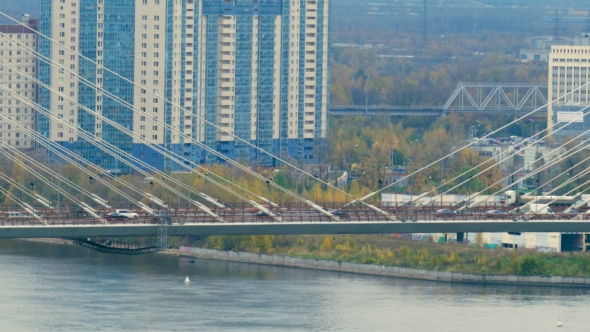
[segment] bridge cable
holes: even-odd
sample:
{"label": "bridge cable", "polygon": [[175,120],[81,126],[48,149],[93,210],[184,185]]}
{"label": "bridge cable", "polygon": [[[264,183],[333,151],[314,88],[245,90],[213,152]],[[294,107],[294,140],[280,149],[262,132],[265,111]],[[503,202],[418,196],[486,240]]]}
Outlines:
{"label": "bridge cable", "polygon": [[[195,190],[187,186],[183,183],[165,174],[163,175],[170,179],[178,185],[182,186],[186,189],[191,191],[194,194],[201,196],[215,205],[219,207],[226,207],[217,201],[213,199],[209,196]],[[14,71],[19,72],[28,77],[42,86],[46,87],[49,90],[57,94],[61,97],[69,100],[73,103],[76,103],[72,99],[66,98],[53,90],[43,83],[32,76],[29,76],[28,73],[23,72],[19,69],[13,66],[12,67]],[[244,191],[249,193],[257,197],[266,202],[268,202],[274,206],[279,206],[264,198],[260,197],[253,193],[243,188],[239,188]],[[159,149],[164,149],[164,151],[168,151],[165,149],[157,145],[154,145],[156,151]],[[42,60],[59,69],[64,69],[57,66],[46,61],[42,59]],[[190,168],[182,163],[177,161],[177,162],[190,170]],[[100,88],[92,87],[99,93]],[[206,175],[199,173],[197,174],[205,178]],[[22,49],[31,50],[24,47],[18,46]],[[203,168],[205,171],[210,172],[208,169]],[[118,128],[124,128],[118,124]],[[75,73],[67,71],[73,75]],[[97,113],[93,111],[89,111],[92,113]],[[81,76],[80,79],[85,80]],[[190,162],[186,158],[185,161]],[[137,137],[141,137],[138,134]],[[183,158],[180,155],[179,158]],[[198,164],[197,167],[201,167]],[[32,52],[35,53],[37,52]]]}
{"label": "bridge cable", "polygon": [[[22,129],[36,139],[37,144],[41,144],[57,156],[73,165],[82,171],[118,194],[131,202],[135,202],[140,208],[144,209],[145,205],[142,203],[137,204],[137,200],[104,179],[99,174],[97,178],[93,178],[96,174],[84,167],[83,167],[77,163],[82,163],[98,169],[97,165],[92,164],[85,159],[65,148],[59,145],[55,145],[47,138],[30,128],[25,127],[20,129]],[[111,208],[108,204],[109,202],[99,197],[95,194],[90,192],[83,188],[74,188],[79,191],[104,207]],[[119,181],[117,182],[142,196],[145,195],[143,191],[123,181]],[[0,118],[8,122],[17,127],[21,127],[21,124],[5,116],[0,113]],[[27,98],[22,100],[26,102]],[[69,182],[67,179],[63,182]],[[151,214],[151,211],[145,211]],[[63,175],[60,180],[64,179]],[[78,185],[74,184],[73,185],[79,187]],[[104,173],[109,173],[105,171]]]}
{"label": "bridge cable", "polygon": [[[50,112],[45,110],[41,107],[33,102],[24,98],[20,98],[23,102],[30,105],[37,110],[37,111],[63,125],[74,130],[78,127],[64,120],[57,117]],[[128,162],[125,158],[130,158],[130,155],[124,158],[114,154],[113,152],[108,149],[101,148],[97,141],[89,140],[90,143],[94,145],[117,158],[118,157],[122,162],[130,164],[133,166],[133,164]],[[200,203],[192,200],[192,204],[215,218],[219,218],[219,216],[213,213],[207,208]],[[150,214],[154,212],[144,204],[128,196],[122,195],[132,201],[141,208]],[[92,138],[94,137],[83,130],[78,128],[81,137],[85,139]],[[145,196],[145,192],[139,189],[127,185],[127,187],[137,192],[142,196]],[[172,191],[175,191],[165,183],[161,183],[166,188]],[[188,199],[183,193],[174,192],[183,198]],[[137,170],[146,174],[144,175],[149,175],[137,167],[136,168]],[[154,182],[160,183],[159,179],[154,178]],[[0,89],[4,89],[0,84]],[[86,163],[90,164],[88,161],[84,160]],[[104,144],[109,144],[105,142],[101,142]],[[126,153],[119,150],[120,153]],[[77,158],[84,159],[78,156]],[[80,167],[83,171],[85,169]],[[76,166],[76,163],[72,164]],[[124,184],[126,182],[120,182]],[[123,192],[117,191],[121,193]]]}
{"label": "bridge cable", "polygon": [[29,191],[26,187],[26,186],[19,183],[3,173],[4,172],[0,172],[0,179],[6,182],[11,186],[17,189],[28,196],[34,201],[36,201],[43,205],[47,208],[51,209],[55,209],[54,208],[51,204],[46,204],[48,203],[52,203],[48,201],[47,202],[45,198],[41,199],[35,195],[33,191]]}
{"label": "bridge cable", "polygon": [[[27,159],[30,158],[3,141],[0,141],[0,146],[5,147],[0,149],[0,153],[13,161],[17,165],[22,167],[28,171],[32,175],[49,187],[59,192],[61,190],[52,181],[48,181],[41,174],[31,167],[26,165],[23,161],[18,160],[15,156],[7,152],[7,150],[14,150],[15,154],[19,155],[29,162],[30,162],[39,167],[49,174],[65,182],[69,181],[64,177],[54,172],[50,169],[39,163],[33,160]],[[86,212],[103,223],[105,223],[103,219],[99,216],[95,210],[66,191],[61,191],[62,194],[73,202],[79,205]]]}
{"label": "bridge cable", "polygon": [[[517,208],[511,211],[523,211],[525,207],[527,207],[540,201],[544,198],[549,197],[551,193],[560,189],[566,186],[572,182],[578,180],[584,176],[587,175],[590,170],[586,170],[583,172],[581,172],[570,178],[548,192],[542,194],[542,196],[538,196],[532,200]],[[590,182],[590,180],[582,184],[575,187],[571,190],[560,196],[563,197],[568,195],[577,190],[582,189],[582,187]],[[577,164],[577,166],[590,159],[590,156]],[[548,206],[553,202],[560,198],[555,198],[551,202],[546,204]],[[577,197],[581,192],[573,196]]]}
{"label": "bridge cable", "polygon": [[[77,184],[58,174],[55,174],[55,171],[49,169],[45,166],[41,164],[41,168],[48,172],[51,175],[63,179],[63,182],[72,187],[76,190],[89,197],[94,200],[97,196],[89,191],[81,187]],[[52,143],[49,139],[43,136],[34,130],[27,127],[5,115],[0,112],[0,118],[10,123],[16,127],[24,130],[37,139],[37,141],[46,140]],[[69,158],[60,153],[58,149],[48,146],[47,148],[51,150],[54,153],[58,154],[62,159],[70,162],[71,164],[80,169],[89,175],[96,176],[96,175],[87,169],[79,165],[71,158]],[[136,200],[125,193],[102,179],[100,177],[97,180],[115,191],[125,198],[134,201]],[[76,158],[95,168],[99,167],[91,163],[63,147],[59,146],[62,149]],[[124,182],[121,183],[126,186],[126,187],[143,195],[142,191]],[[27,101],[32,104],[34,108],[36,104],[29,100],[18,95],[14,95],[20,100],[26,103]],[[28,161],[36,164],[40,163],[33,158],[25,156]],[[0,85],[0,89],[4,91],[10,91],[6,93],[11,94],[12,89],[8,89]],[[19,150],[15,149],[19,154],[21,154]],[[101,199],[101,200],[105,201],[107,200]]]}
{"label": "bridge cable", "polygon": [[[8,65],[10,67],[16,72],[18,72],[31,79],[47,89],[57,94],[62,98],[67,99],[72,103],[78,105],[89,113],[95,114],[97,113],[79,104],[75,101],[60,94],[46,85],[42,82],[22,71],[14,66]],[[130,135],[134,135],[142,140],[139,134],[135,134],[131,131],[107,118],[102,117],[102,115],[94,115],[106,122],[112,125],[118,129],[129,134]],[[242,196],[233,191],[225,188],[235,195],[237,194],[239,197],[252,205],[258,209],[271,215],[272,217],[273,213],[266,209],[265,207]],[[265,202],[270,204],[276,207],[280,206],[265,198],[255,194],[251,192],[234,184],[233,185],[254,196]],[[193,172],[195,172],[199,175],[207,179],[211,179],[207,177],[207,173],[203,174],[197,172],[178,160],[174,159],[177,163],[186,167]],[[161,153],[166,154],[171,151],[165,149],[159,146],[154,144],[155,150],[162,149]],[[208,195],[204,195],[204,194],[197,191],[195,193],[211,201],[211,199]],[[151,168],[155,172],[160,172],[160,175],[167,176],[156,169],[146,164],[146,168]],[[307,201],[302,198],[298,198],[305,202],[309,205],[314,203]],[[210,171],[195,163],[195,166],[202,168],[208,172]],[[208,180],[218,185],[224,187],[218,183],[213,180]],[[261,177],[256,173],[249,172],[251,173],[259,177]],[[180,181],[176,183],[185,186]],[[192,161],[189,161],[183,158],[185,161],[192,163]],[[148,141],[148,146],[153,144]],[[119,97],[113,96],[115,99]],[[130,156],[132,159],[136,157]],[[266,180],[263,176],[262,179]],[[224,180],[229,182],[228,180],[224,179]],[[292,195],[292,193],[286,192]],[[45,62],[47,61],[41,59]],[[173,158],[172,156],[168,158]],[[137,110],[133,110],[137,112]],[[93,140],[89,140],[89,142],[91,141]],[[107,142],[102,141],[105,143]],[[175,179],[172,180],[176,181]],[[316,206],[318,205],[313,204]],[[190,187],[185,187],[188,188]]]}
{"label": "bridge cable", "polygon": [[[317,211],[334,219],[339,219],[316,204],[297,195],[277,184],[264,178],[264,177],[244,166],[223,155],[191,137],[191,141],[223,159],[262,180],[268,184],[302,201]],[[355,197],[338,188],[327,182],[320,179],[273,154],[262,149],[215,124],[196,114],[191,115],[213,127],[257,150],[268,155],[286,165],[339,192],[350,198],[355,199]],[[145,89],[140,85],[101,65],[79,53],[71,50],[53,39],[37,31],[38,35],[43,37],[62,48],[66,49],[70,52],[73,53],[95,65],[100,67],[125,81],[146,91],[153,96],[159,98],[173,106],[186,111],[185,109],[163,97],[159,96],[148,89]],[[391,216],[390,214],[370,204],[361,201],[362,204],[377,212],[386,216]],[[18,24],[25,26],[22,22],[15,20],[1,11],[0,15],[4,16]],[[169,130],[175,132],[182,133],[165,123],[157,121]],[[40,59],[42,57],[36,56]]]}
{"label": "bridge cable", "polygon": [[[396,181],[384,187],[365,196],[360,199],[347,204],[346,206],[353,204],[362,202],[367,199],[377,194],[382,192],[387,189],[394,186],[399,183],[403,181],[407,181],[407,179],[419,173],[423,170],[432,166],[448,158],[469,147],[474,145],[478,142],[481,141],[519,121],[521,119],[517,119],[491,132],[480,138],[477,138],[472,142],[442,157],[411,173],[402,179]],[[553,103],[564,98],[569,95],[589,85],[590,85],[590,82],[589,82],[565,94],[557,99],[546,104],[530,112],[523,116],[524,117],[529,116],[535,113]]]}
{"label": "bridge cable", "polygon": [[45,225],[47,224],[47,221],[42,218],[35,209],[23,201],[18,198],[12,193],[8,190],[0,186],[0,193],[1,193],[6,197],[8,197],[19,206],[32,217],[34,218],[42,224]]}
{"label": "bridge cable", "polygon": [[[122,162],[135,169],[139,172],[147,176],[150,176],[145,171],[127,160],[128,159],[136,162],[144,167],[152,170],[162,176],[167,176],[166,174],[161,172],[137,158],[119,149],[107,142],[95,140],[93,136],[82,129],[64,120],[57,117],[53,114],[31,101],[21,97],[22,102],[29,104],[43,114],[61,124],[73,130],[77,130],[82,138],[118,159]],[[200,203],[192,200],[183,194],[178,192],[174,192],[175,189],[170,187],[167,183],[156,178],[152,181],[154,181],[173,192],[180,195],[184,198],[191,201],[193,205],[195,205],[208,214],[213,216],[211,211]],[[230,189],[225,189],[244,200],[250,203],[259,209],[265,210],[267,209]],[[121,129],[122,130],[127,130],[115,122],[106,118],[102,118],[103,121]],[[72,100],[64,96],[63,95],[64,100],[68,100],[89,112],[94,113],[92,110],[88,109]],[[210,178],[206,175],[201,175],[209,181],[215,184],[219,183]],[[125,156],[124,158],[113,153],[114,151]],[[100,144],[106,145],[109,148],[101,148]],[[133,135],[139,135],[132,132],[129,132]],[[183,187],[190,188],[185,185],[183,183]],[[220,216],[214,215],[215,219]],[[98,117],[101,118],[100,114]],[[271,211],[271,216],[273,216]]]}
{"label": "bridge cable", "polygon": [[[103,144],[108,146],[108,149],[104,149],[97,145],[96,141],[92,135],[62,119],[56,117],[51,112],[47,111],[48,117],[73,130],[84,133],[83,138],[92,144],[110,154],[113,150],[126,157],[114,155],[113,156],[143,174],[149,176],[145,171],[129,162],[127,159],[130,159],[146,168],[151,170],[164,178],[171,178],[166,174],[147,164],[134,156],[130,155],[105,141],[99,141]],[[267,212],[266,208],[236,192],[223,186],[213,179],[209,178],[206,174],[199,173],[198,171],[192,170],[198,175],[219,186],[254,206],[258,209]],[[96,112],[91,110],[71,99],[58,93],[41,82],[14,67],[9,65],[14,72],[18,72],[31,79],[47,89],[92,114],[96,114]],[[107,118],[102,117],[102,115],[95,115],[100,119],[133,137],[140,137],[139,134],[134,133],[117,123]],[[176,184],[197,194],[211,202],[212,198],[205,194],[191,189],[190,187],[179,181]],[[21,98],[25,103],[30,104],[44,114],[47,112],[38,105],[24,98]],[[165,183],[154,177],[154,181],[158,182],[169,190],[174,191],[174,189],[170,187]],[[243,190],[269,203],[275,204],[245,189]],[[198,202],[191,200],[194,205],[201,205]],[[181,163],[179,160],[173,159],[176,162]],[[205,206],[199,206],[202,210]],[[216,200],[214,203],[219,204]],[[175,182],[177,180],[172,178]],[[187,197],[182,195],[183,198]],[[270,215],[273,215],[271,211]]]}
{"label": "bridge cable", "polygon": [[[492,164],[487,168],[480,171],[477,174],[469,176],[469,178],[447,190],[437,195],[431,199],[418,205],[419,206],[425,205],[435,200],[439,197],[453,190],[469,181],[473,178],[483,174],[487,171],[493,169],[497,165],[523,151],[534,146],[530,145],[523,148],[522,151],[517,151],[514,145],[510,150],[506,152],[507,156],[497,161],[493,159],[488,159],[467,171],[455,177],[428,191],[413,198],[406,202],[402,202],[402,205],[415,202],[426,196],[430,193],[468,174],[473,170],[477,169],[481,166]],[[554,124],[525,140],[521,143],[524,143],[538,135],[561,123],[561,122]],[[573,122],[570,122],[552,132],[555,133],[569,126]],[[537,140],[538,141],[542,140],[550,136],[550,134],[548,134]],[[588,109],[590,106],[586,106],[581,111]]]}
{"label": "bridge cable", "polygon": [[[584,144],[590,141],[590,137],[581,143],[580,143],[567,152],[562,156],[556,160],[549,163],[539,168],[528,174],[520,180],[523,181],[532,176],[549,167],[578,152],[585,148]],[[467,208],[471,208],[476,206],[489,200],[492,196],[497,194],[506,189],[509,188],[518,183],[519,182],[515,182],[489,196],[481,201],[479,201],[468,206],[464,206],[458,210],[463,210]],[[498,184],[510,177],[527,168],[523,166],[520,169],[490,185],[480,192],[475,194],[476,196]],[[543,156],[534,160],[532,164],[543,159],[547,156],[552,154],[559,150],[554,150]],[[590,131],[590,129],[573,139],[575,140],[579,138]],[[579,150],[573,150],[579,147]]]}
{"label": "bridge cable", "polygon": [[[496,195],[502,191],[507,189],[541,172],[571,156],[576,153],[580,152],[582,150],[586,147],[581,147],[576,150],[571,150],[547,164],[541,167],[536,169],[525,176],[521,178],[521,180],[517,182],[512,183],[482,200],[473,203],[468,206],[464,206],[458,210],[461,211],[468,208],[472,208],[477,206],[487,201],[492,197]],[[468,203],[473,198],[477,197],[487,190],[511,177],[521,171],[525,170],[526,167],[523,167],[511,174],[497,181],[491,185],[479,192],[474,194],[469,194]],[[532,163],[542,160],[545,156],[537,159]],[[454,206],[465,202],[464,201],[454,204]]]}

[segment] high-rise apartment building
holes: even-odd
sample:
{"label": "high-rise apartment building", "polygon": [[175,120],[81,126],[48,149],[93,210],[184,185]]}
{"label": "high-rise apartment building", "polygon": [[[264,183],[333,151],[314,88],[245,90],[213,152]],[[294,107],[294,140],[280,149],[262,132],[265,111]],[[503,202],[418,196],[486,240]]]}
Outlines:
{"label": "high-rise apartment building", "polygon": [[590,129],[590,116],[583,116],[590,113],[590,93],[589,79],[590,71],[590,37],[588,33],[578,34],[571,45],[560,45],[552,46],[549,56],[548,91],[548,99],[550,103],[548,107],[548,126],[556,125],[551,130],[557,137],[564,136],[575,137]]}
{"label": "high-rise apartment building", "polygon": [[[232,134],[269,152],[310,162],[318,152],[316,148],[327,135],[329,0],[118,0],[42,0],[41,31],[66,48],[41,40],[40,51],[68,70],[73,70],[102,88],[98,93],[67,73],[41,64],[39,78],[64,94],[141,135],[139,139],[132,139],[61,98],[41,88],[40,103],[58,116],[92,133],[96,139],[105,140],[159,168],[173,169],[178,167],[147,147],[144,142],[150,141],[164,146],[195,162],[214,163],[221,160],[191,140],[197,141],[231,158],[272,166],[274,160],[234,138]],[[68,130],[44,117],[40,117],[39,130],[47,137],[81,153],[86,158],[108,169],[120,169],[124,166],[78,137],[76,130]],[[137,87],[89,62],[79,58],[73,51],[78,52],[141,86]],[[140,113],[133,113],[101,92],[109,91],[140,109]],[[163,120],[171,129],[166,129],[153,119]],[[152,94],[171,100],[171,105]],[[220,129],[206,123],[217,124]]]}
{"label": "high-rise apartment building", "polygon": [[[0,90],[0,113],[26,128],[36,129],[36,112],[31,106],[19,100],[15,95],[19,95],[33,102],[37,102],[37,84],[17,72],[12,70],[10,65],[34,76],[37,76],[37,64],[36,57],[30,52],[25,51],[18,47],[21,44],[34,50],[37,50],[37,36],[36,32],[38,20],[30,20],[29,15],[23,15],[23,24],[28,27],[20,25],[0,25],[0,70],[0,85],[15,91],[11,94]],[[8,144],[17,148],[26,149],[35,148],[35,141],[19,127],[0,119],[0,139]]]}

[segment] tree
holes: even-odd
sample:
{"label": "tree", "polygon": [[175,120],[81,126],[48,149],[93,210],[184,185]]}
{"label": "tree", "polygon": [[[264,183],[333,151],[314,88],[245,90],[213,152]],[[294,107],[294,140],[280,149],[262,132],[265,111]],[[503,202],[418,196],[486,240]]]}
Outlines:
{"label": "tree", "polygon": [[333,248],[333,238],[330,236],[325,236],[322,241],[320,248],[321,251],[331,251]]}
{"label": "tree", "polygon": [[477,233],[475,237],[475,242],[478,246],[483,247],[484,245],[484,241],[482,233]]}

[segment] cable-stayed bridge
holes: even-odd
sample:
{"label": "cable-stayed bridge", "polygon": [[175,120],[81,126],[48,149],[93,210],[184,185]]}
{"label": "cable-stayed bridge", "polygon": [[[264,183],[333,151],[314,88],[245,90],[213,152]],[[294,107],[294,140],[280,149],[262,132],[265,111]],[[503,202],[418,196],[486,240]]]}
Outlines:
{"label": "cable-stayed bridge", "polygon": [[[587,171],[574,175],[542,196],[521,195],[512,188],[514,184],[498,189],[505,178],[472,195],[466,201],[437,206],[438,199],[496,166],[500,162],[521,152],[513,149],[500,161],[484,161],[474,167],[477,173],[461,174],[444,181],[431,190],[417,195],[393,207],[375,203],[370,198],[380,194],[402,181],[397,181],[363,197],[357,197],[289,161],[262,149],[202,116],[193,113],[193,118],[223,133],[305,177],[346,198],[347,204],[336,206],[310,200],[196,139],[187,137],[186,142],[195,145],[259,182],[265,190],[246,188],[189,159],[183,154],[157,144],[48,84],[13,63],[0,59],[0,68],[26,78],[48,92],[134,140],[141,141],[158,155],[184,168],[185,172],[205,181],[208,189],[197,188],[170,173],[161,170],[86,130],[65,120],[46,107],[21,95],[10,84],[0,85],[0,90],[66,130],[75,131],[84,142],[107,154],[135,173],[149,179],[150,191],[145,185],[123,180],[85,159],[80,155],[52,141],[32,128],[23,125],[9,115],[0,112],[0,120],[34,139],[38,147],[47,152],[47,160],[42,160],[0,140],[0,157],[36,179],[30,188],[17,177],[0,173],[0,193],[17,207],[6,211],[0,217],[0,238],[45,237],[62,237],[79,239],[100,237],[157,236],[160,248],[164,248],[168,236],[197,235],[278,234],[331,234],[441,232],[590,232],[590,222],[584,208],[590,200],[572,203],[563,213],[555,213],[549,208],[564,196],[552,194],[557,190],[574,187],[564,195],[579,196],[589,183]],[[467,110],[471,108],[483,111],[491,107],[501,111],[505,106],[535,116],[548,106],[539,91],[540,86],[475,86],[467,84],[459,87],[445,108]],[[3,39],[12,43],[24,52],[32,54],[45,65],[77,79],[79,83],[138,115],[143,115],[143,110],[82,76],[3,33]],[[549,162],[540,163],[525,177],[532,177],[573,156],[584,156],[590,141],[582,135],[575,137],[565,153],[556,150],[549,153],[559,154]],[[123,81],[140,89],[154,99],[176,108],[180,106],[45,36],[38,34],[53,46],[75,55]],[[78,181],[71,180],[61,172],[62,165],[73,167],[87,180],[103,187],[127,205],[127,209],[116,209],[106,196],[101,196]],[[476,144],[476,140],[406,175],[405,181]],[[489,197],[503,192],[507,197],[499,213],[487,213]],[[244,205],[233,206],[218,199],[209,186],[230,195]],[[171,126],[162,119],[154,118],[154,122],[172,133],[183,135],[181,130]],[[267,194],[272,190],[281,193],[289,202],[274,202]],[[155,184],[178,203],[172,204],[152,190]],[[526,140],[543,140],[549,137],[548,127]],[[57,202],[43,195],[48,192],[57,193]],[[512,122],[490,132],[485,138],[509,126]],[[576,167],[589,160],[589,156],[572,166]],[[567,123],[559,127],[554,132],[567,127]],[[507,177],[524,170],[520,169]]]}
{"label": "cable-stayed bridge", "polygon": [[[0,218],[0,238],[24,238],[47,237],[79,238],[100,237],[157,236],[161,223],[160,217],[166,212],[166,217],[167,236],[221,235],[283,235],[306,234],[362,234],[417,233],[508,232],[590,232],[590,215],[583,214],[575,216],[563,213],[544,214],[533,211],[529,213],[511,213],[505,208],[495,204],[483,205],[468,212],[439,214],[441,206],[405,206],[385,207],[388,216],[358,206],[344,210],[341,205],[327,206],[328,210],[347,211],[336,220],[321,214],[317,211],[294,205],[273,210],[274,216],[263,213],[253,213],[254,210],[243,205],[229,206],[219,213],[220,218],[215,218],[198,209],[185,205],[174,211],[160,209],[151,214],[138,209],[129,209],[138,217],[117,219],[103,218],[95,218],[81,211],[72,212],[73,207],[64,205],[60,215],[53,209],[37,210],[39,219],[24,215],[16,218]],[[495,214],[485,213],[489,208],[502,209],[503,213]],[[111,209],[99,208],[95,204],[94,208],[105,214]],[[395,220],[391,220],[390,216],[395,216]]]}

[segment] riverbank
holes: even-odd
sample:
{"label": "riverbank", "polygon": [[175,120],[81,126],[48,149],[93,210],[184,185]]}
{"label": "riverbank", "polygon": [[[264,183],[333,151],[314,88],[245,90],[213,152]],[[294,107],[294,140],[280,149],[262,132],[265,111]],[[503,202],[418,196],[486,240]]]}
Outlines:
{"label": "riverbank", "polygon": [[15,240],[23,241],[36,242],[37,242],[53,244],[72,245],[74,245],[71,240],[59,238],[19,238]]}
{"label": "riverbank", "polygon": [[429,271],[486,275],[552,276],[590,278],[590,253],[548,253],[529,250],[510,250],[499,248],[492,249],[477,244],[420,242],[393,235],[353,235],[349,236],[331,235],[324,236],[314,235],[302,235],[300,236],[213,236],[199,239],[179,238],[171,244],[175,247],[186,246],[225,251],[244,252],[259,254],[268,254],[309,259],[406,268]]}
{"label": "riverbank", "polygon": [[431,271],[389,266],[384,266],[309,259],[276,255],[259,254],[243,252],[223,251],[209,249],[185,247],[179,247],[179,257],[189,257],[201,259],[216,260],[287,267],[291,267],[370,275],[439,282],[493,285],[543,286],[556,287],[579,287],[590,288],[590,278],[584,278],[553,276],[549,277],[509,275],[483,275],[448,272]]}
{"label": "riverbank", "polygon": [[[171,238],[172,246],[183,250],[171,249],[160,253],[167,255],[186,256],[188,251],[198,258],[294,267],[405,278],[410,279],[462,283],[494,284],[573,287],[590,287],[589,265],[590,255],[586,253],[544,253],[522,250],[489,249],[473,245],[450,243],[432,243],[418,242],[396,237],[371,235],[346,236],[235,236],[213,237],[192,241],[186,238]],[[28,239],[34,241],[69,245],[70,241],[62,239]]]}

